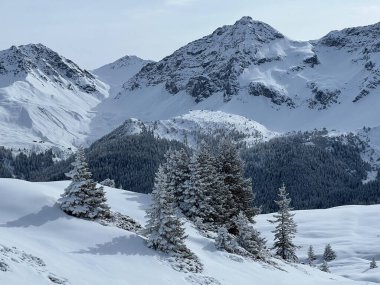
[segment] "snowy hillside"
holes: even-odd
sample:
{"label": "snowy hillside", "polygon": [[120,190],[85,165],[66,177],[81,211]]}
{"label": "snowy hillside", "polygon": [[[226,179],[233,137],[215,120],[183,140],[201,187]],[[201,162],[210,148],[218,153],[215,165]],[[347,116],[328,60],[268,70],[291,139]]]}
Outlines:
{"label": "snowy hillside", "polygon": [[[299,255],[302,261],[306,262],[308,246],[312,245],[317,256],[316,264],[321,266],[322,260],[322,255],[325,247],[329,242],[337,254],[337,259],[328,264],[332,273],[347,277],[351,279],[371,282],[380,283],[380,269],[369,270],[369,264],[372,259],[380,260],[380,229],[379,225],[380,205],[370,205],[368,206],[344,206],[321,210],[310,210],[296,211],[295,220],[298,225],[298,233],[296,236],[295,243],[300,246]],[[267,222],[267,219],[272,219],[271,214],[260,215],[257,220],[257,226],[271,244],[272,238],[270,231],[273,226]]]}
{"label": "snowy hillside", "polygon": [[155,136],[158,137],[183,142],[192,147],[196,146],[202,138],[202,136],[210,135],[214,137],[228,135],[236,137],[237,141],[245,142],[247,146],[251,146],[259,142],[266,141],[281,134],[274,132],[267,129],[262,125],[254,121],[238,115],[229,114],[221,111],[195,110],[180,116],[175,117],[171,119],[154,121],[143,121],[136,119],[127,120],[119,129],[123,129],[123,135],[127,135],[140,133],[144,127],[153,131]]}
{"label": "snowy hillside", "polygon": [[40,44],[31,44],[17,47],[13,45],[9,50],[0,51],[0,145],[16,148],[24,148],[40,150],[55,147],[64,150],[82,141],[89,134],[89,124],[95,115],[89,111],[108,95],[105,85],[88,72],[80,68],[73,62],[59,55],[55,52]]}
{"label": "snowy hillside", "polygon": [[[355,282],[336,275],[327,274],[303,265],[291,266],[278,261],[282,270],[215,250],[213,241],[199,235],[191,225],[186,225],[188,246],[198,255],[205,268],[202,274],[181,273],[171,268],[167,257],[147,248],[142,237],[130,232],[109,226],[103,226],[94,222],[82,220],[65,215],[54,203],[69,182],[33,183],[18,180],[0,179],[0,228],[0,284],[25,284],[25,279],[31,284],[52,284],[90,285],[110,283],[116,284],[192,284],[209,285],[252,284],[253,280],[258,284],[295,284],[295,280],[300,284],[370,284],[361,282]],[[378,281],[379,270],[373,270],[362,273],[366,268],[363,261],[376,253],[379,257],[378,247],[373,246],[378,243],[378,231],[373,226],[375,217],[379,215],[379,207],[352,206],[326,210],[297,212],[296,218],[299,222],[299,243],[303,245],[313,244],[318,251],[324,243],[331,242],[338,254],[338,260],[332,263],[332,271],[356,279]],[[144,210],[150,202],[148,196],[106,187],[108,197],[112,210],[127,214],[144,224]],[[271,240],[268,226],[264,220],[269,216],[261,216],[258,224],[264,234]],[[304,253],[303,247],[299,252]]]}

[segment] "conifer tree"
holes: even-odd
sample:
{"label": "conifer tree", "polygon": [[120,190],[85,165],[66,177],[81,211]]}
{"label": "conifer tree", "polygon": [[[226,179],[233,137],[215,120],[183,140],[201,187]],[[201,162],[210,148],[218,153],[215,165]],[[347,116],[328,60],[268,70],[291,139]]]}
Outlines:
{"label": "conifer tree", "polygon": [[336,259],[336,254],[333,250],[330,244],[327,244],[324,251],[323,256],[323,260],[327,261],[328,262],[333,260]]}
{"label": "conifer tree", "polygon": [[261,237],[259,232],[250,225],[250,222],[243,212],[240,212],[236,218],[235,223],[238,230],[237,241],[239,245],[251,254],[256,258],[263,259],[265,258],[266,248],[266,243],[265,239]]}
{"label": "conifer tree", "polygon": [[377,264],[375,258],[376,257],[373,257],[370,263],[370,269],[372,269],[377,268]]}
{"label": "conifer tree", "polygon": [[69,173],[65,174],[72,179],[72,181],[58,201],[62,210],[66,212],[67,214],[78,217],[91,219],[102,218],[106,218],[110,217],[110,209],[106,202],[107,200],[102,186],[97,189],[96,184],[92,179],[92,175],[88,168],[83,148],[79,148],[76,155],[76,160],[72,164],[74,168]]}
{"label": "conifer tree", "polygon": [[274,239],[274,244],[272,248],[275,250],[275,254],[285,260],[290,261],[297,262],[298,258],[295,251],[296,251],[297,247],[293,242],[293,240],[297,231],[297,226],[293,218],[294,214],[291,213],[292,208],[290,208],[290,204],[291,200],[288,196],[288,194],[286,191],[285,184],[279,189],[278,196],[278,200],[274,202],[277,204],[279,208],[278,212],[274,216],[275,220],[270,220],[271,223],[277,224],[273,233],[275,234]]}
{"label": "conifer tree", "polygon": [[183,211],[187,208],[184,204],[186,190],[189,184],[190,180],[190,167],[189,169],[190,160],[189,156],[185,149],[181,148],[180,150],[174,150],[170,149],[165,155],[169,180],[170,180],[173,188],[173,193],[175,200],[177,208],[178,207]]}
{"label": "conifer tree", "polygon": [[224,185],[222,176],[218,170],[217,164],[215,158],[211,153],[206,143],[202,140],[198,151],[191,157],[190,168],[191,174],[189,184],[184,193],[184,214],[192,220],[201,219],[203,223],[212,226],[221,225],[225,223],[229,216],[228,212],[229,208],[226,206],[231,199],[231,195]]}
{"label": "conifer tree", "polygon": [[328,263],[324,260],[321,266],[319,267],[321,271],[329,273],[330,272],[329,268]]}
{"label": "conifer tree", "polygon": [[314,252],[312,245],[310,245],[308,249],[308,254],[307,261],[310,266],[313,266],[313,262],[317,259]]}
{"label": "conifer tree", "polygon": [[232,196],[229,208],[231,217],[235,217],[242,211],[251,222],[253,218],[259,211],[259,209],[254,207],[254,195],[252,189],[252,183],[251,179],[245,179],[243,171],[243,163],[241,159],[237,148],[230,139],[223,139],[219,145],[219,152],[218,159],[219,167],[223,177],[223,181],[225,186]]}
{"label": "conifer tree", "polygon": [[228,233],[227,228],[223,226],[218,229],[217,236],[215,240],[215,245],[217,249],[222,250],[226,250],[227,252],[234,253],[237,247],[237,243],[235,239],[235,237]]}
{"label": "conifer tree", "polygon": [[146,233],[148,237],[148,246],[156,250],[168,253],[178,253],[189,252],[184,243],[185,238],[186,238],[183,224],[176,215],[175,210],[175,204],[174,197],[170,181],[168,180],[166,165],[160,165],[156,175],[154,187],[152,194],[152,205],[147,211],[147,215],[148,219],[146,229]]}

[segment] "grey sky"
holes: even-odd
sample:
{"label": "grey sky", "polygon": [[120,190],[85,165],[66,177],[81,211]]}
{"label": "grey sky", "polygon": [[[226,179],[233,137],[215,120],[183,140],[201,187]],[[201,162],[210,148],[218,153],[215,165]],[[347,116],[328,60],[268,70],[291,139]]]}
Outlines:
{"label": "grey sky", "polygon": [[331,30],[355,26],[372,24],[380,21],[380,0],[374,0],[247,0],[98,0],[0,0],[0,49],[6,49],[13,45],[39,42],[44,44],[87,69],[95,68],[115,60],[127,54],[132,54],[148,59],[158,60],[191,41],[208,34],[218,27],[227,24],[232,24],[243,16],[248,16],[266,22],[290,38],[298,40],[317,39]]}

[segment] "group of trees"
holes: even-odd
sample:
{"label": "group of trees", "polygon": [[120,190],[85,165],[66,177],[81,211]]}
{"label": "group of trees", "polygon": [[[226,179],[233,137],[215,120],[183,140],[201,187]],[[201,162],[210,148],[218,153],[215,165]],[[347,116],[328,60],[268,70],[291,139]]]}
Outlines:
{"label": "group of trees", "polygon": [[361,153],[363,149],[361,142],[352,137],[329,137],[322,134],[299,133],[273,139],[242,150],[242,158],[246,165],[245,175],[252,178],[255,183],[256,202],[261,205],[264,213],[276,211],[276,205],[272,203],[276,196],[276,188],[283,183],[287,185],[287,190],[293,198],[292,204],[295,209],[317,209],[352,204],[363,204],[380,203],[380,187],[379,179],[366,184],[361,183],[367,178],[367,171],[371,171],[371,166],[362,159]]}
{"label": "group of trees", "polygon": [[[254,206],[254,195],[252,191],[252,180],[244,178],[244,166],[236,146],[231,140],[225,139],[219,142],[218,146],[212,149],[203,140],[195,152],[191,154],[189,149],[177,145],[166,152],[164,162],[159,166],[155,176],[155,180],[152,195],[152,206],[147,210],[148,220],[145,231],[148,246],[156,250],[172,254],[198,262],[196,257],[186,246],[184,242],[186,238],[184,224],[180,217],[186,217],[200,229],[206,232],[210,231],[216,233],[215,244],[218,249],[264,260],[270,255],[269,251],[266,246],[266,241],[254,227],[254,218],[261,210]],[[111,215],[110,207],[108,206],[103,187],[98,188],[86,161],[84,149],[80,148],[72,164],[73,169],[65,175],[71,178],[72,182],[65,190],[58,202],[63,210],[70,215],[93,220],[98,219],[109,219]],[[290,205],[291,201],[284,185],[278,190],[278,199],[274,201],[279,209],[270,222],[276,224],[274,231],[274,243],[272,249],[277,257],[290,262],[298,262],[296,251],[297,247],[293,241],[297,228]],[[319,269],[329,272],[328,263],[336,258],[336,254],[328,243],[323,254],[323,262]],[[32,156],[36,164],[27,164],[37,168],[44,164],[49,164],[48,159],[53,153],[46,153],[39,156]],[[316,258],[312,246],[309,246],[307,262],[312,266]],[[106,178],[101,184],[115,187],[115,181]],[[29,160],[27,156],[21,155],[16,159],[22,161]],[[370,268],[378,267],[374,258],[370,264]],[[7,156],[6,150],[0,148],[0,154]],[[145,131],[144,136],[153,136],[150,132]],[[165,144],[164,149],[170,146]]]}
{"label": "group of trees", "polygon": [[[265,240],[260,237],[260,233],[251,226],[254,217],[260,210],[254,207],[254,197],[251,186],[251,181],[243,177],[243,166],[237,150],[233,143],[228,140],[222,140],[216,151],[212,151],[205,142],[201,142],[197,151],[191,156],[185,149],[175,150],[169,150],[166,155],[166,161],[160,166],[156,176],[152,206],[148,211],[149,221],[147,225],[148,238],[150,247],[168,251],[168,246],[183,251],[184,229],[179,217],[183,215],[204,231],[218,231],[217,246],[227,249],[230,244],[236,243],[235,248],[239,247],[255,258],[263,258],[265,249]],[[176,242],[176,247],[171,243]]]}
{"label": "group of trees", "polygon": [[[145,231],[148,246],[156,250],[197,261],[196,257],[186,246],[184,242],[186,237],[183,223],[179,217],[183,215],[196,224],[201,230],[210,231],[217,231],[216,242],[216,248],[264,260],[268,257],[266,241],[253,226],[255,215],[259,213],[259,209],[254,206],[254,197],[250,179],[245,179],[243,175],[243,165],[236,147],[230,140],[223,140],[219,145],[217,150],[213,153],[205,142],[201,143],[198,150],[190,156],[186,149],[175,150],[171,149],[166,154],[166,161],[158,167],[152,194],[152,205],[147,211],[148,220]],[[58,202],[63,211],[73,216],[89,219],[105,219],[110,218],[111,212],[104,193],[103,186],[98,187],[94,181],[85,158],[84,150],[80,147],[72,164],[73,169],[66,175],[72,179],[71,183],[65,190]],[[288,261],[298,261],[295,251],[296,247],[292,240],[296,231],[296,225],[290,212],[290,200],[284,186],[279,189],[279,198],[276,202],[280,209],[272,222],[277,224],[275,231],[275,242],[273,247],[277,256]],[[105,183],[114,182],[108,179]]]}
{"label": "group of trees", "polygon": [[[324,252],[322,256],[322,263],[320,267],[319,267],[321,271],[328,272],[330,272],[328,264],[328,262],[332,261],[336,259],[336,254],[334,250],[332,248],[330,244],[327,244],[324,250]],[[311,266],[314,266],[314,262],[317,260],[317,256],[315,255],[313,247],[310,245],[308,249],[307,263]]]}
{"label": "group of trees", "polygon": [[[215,245],[219,249],[263,260],[269,256],[269,252],[266,246],[266,241],[254,227],[254,217],[259,213],[259,209],[254,206],[254,198],[251,179],[244,179],[243,164],[236,146],[229,140],[222,140],[216,150],[212,151],[205,142],[201,142],[197,151],[191,157],[185,149],[177,150],[170,150],[166,155],[166,161],[160,166],[156,176],[152,206],[148,211],[149,221],[147,226],[148,244],[152,247],[166,252],[171,251],[184,251],[184,238],[185,240],[183,225],[180,220],[181,215],[186,217],[202,230],[216,232]],[[275,255],[287,261],[294,262],[298,261],[295,251],[298,247],[292,242],[296,231],[296,226],[290,206],[290,200],[284,186],[279,189],[277,204],[279,209],[272,222],[276,224],[274,245]]]}
{"label": "group of trees", "polygon": [[[354,136],[328,137],[322,132],[301,133],[291,134],[260,143],[248,148],[242,147],[241,156],[245,164],[244,175],[251,178],[255,183],[256,203],[261,205],[263,213],[275,211],[277,206],[272,202],[276,197],[276,189],[284,182],[287,186],[287,190],[293,198],[292,205],[295,209],[304,209],[325,208],[350,204],[367,204],[380,203],[380,176],[368,183],[362,184],[372,166],[362,160],[361,153],[365,147],[361,141]],[[127,123],[97,141],[86,150],[90,170],[95,180],[101,181],[109,177],[113,179],[118,187],[141,193],[149,193],[153,190],[154,177],[159,165],[164,162],[166,150],[183,148],[189,151],[184,144],[155,137],[152,131],[145,128],[138,134],[131,134]],[[32,153],[12,152],[0,147],[0,177],[12,177],[35,181],[53,181],[66,179],[64,173],[68,172],[74,159],[73,157],[57,162],[52,151],[48,151],[44,153]],[[212,145],[216,145],[219,137],[209,137],[205,135],[199,135],[199,139],[204,138]],[[232,135],[235,140],[242,141],[242,137]]]}

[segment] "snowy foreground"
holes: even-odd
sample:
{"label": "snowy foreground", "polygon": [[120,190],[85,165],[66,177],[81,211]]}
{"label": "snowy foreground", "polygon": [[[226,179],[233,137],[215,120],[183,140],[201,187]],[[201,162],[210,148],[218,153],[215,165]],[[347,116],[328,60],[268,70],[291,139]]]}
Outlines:
{"label": "snowy foreground", "polygon": [[[338,256],[337,260],[330,263],[332,272],[344,276],[360,281],[353,281],[337,275],[328,274],[304,265],[291,266],[277,261],[281,270],[270,266],[246,260],[237,256],[218,251],[214,247],[213,241],[201,236],[189,223],[186,228],[188,236],[187,244],[199,257],[205,268],[202,274],[183,273],[173,270],[165,255],[161,255],[145,246],[143,238],[133,233],[109,226],[103,226],[94,222],[82,220],[68,216],[55,206],[56,200],[69,182],[35,183],[9,179],[0,179],[0,284],[12,285],[25,284],[63,284],[72,285],[121,284],[125,285],[196,284],[208,285],[275,284],[371,284],[367,281],[380,282],[380,269],[368,270],[370,260],[374,255],[379,261],[380,253],[380,231],[379,227],[380,205],[372,206],[350,206],[324,210],[298,211],[295,218],[299,225],[299,234],[296,240],[302,247],[299,251],[300,258],[305,257],[308,245],[313,244],[316,253],[320,255],[326,243],[331,243]],[[149,203],[149,196],[106,187],[111,210],[127,214],[144,225],[144,210]],[[272,225],[266,221],[271,215],[263,215],[258,218],[257,225],[270,242]]]}

